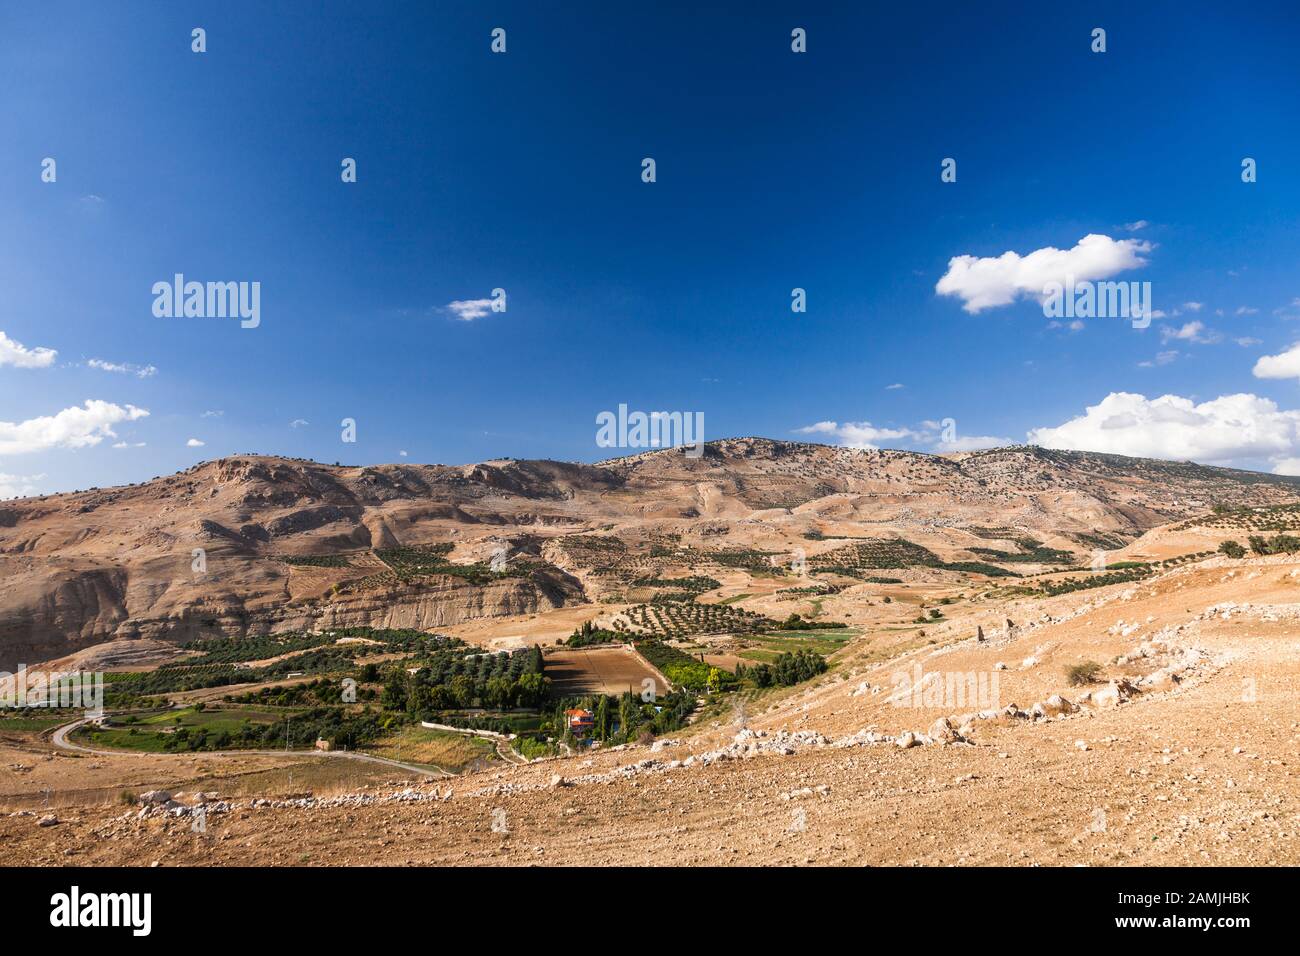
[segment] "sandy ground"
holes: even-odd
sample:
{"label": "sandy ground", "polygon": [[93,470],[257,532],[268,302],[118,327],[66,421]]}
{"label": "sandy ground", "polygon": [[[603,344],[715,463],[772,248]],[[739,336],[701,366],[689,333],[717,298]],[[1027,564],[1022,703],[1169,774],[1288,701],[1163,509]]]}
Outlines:
{"label": "sandy ground", "polygon": [[[962,603],[917,646],[881,663],[870,634],[840,653],[834,671],[807,685],[707,714],[673,745],[641,746],[472,774],[444,784],[406,781],[386,769],[318,768],[302,758],[293,786],[273,758],[74,757],[51,754],[48,744],[10,734],[0,744],[0,803],[10,815],[0,815],[0,864],[507,864],[1271,865],[1300,863],[1300,563],[1284,557],[1232,562],[1217,558],[1143,582],[1084,591],[1052,599]],[[1002,718],[974,721],[967,743],[902,748],[890,742],[862,746],[792,745],[789,752],[702,759],[736,741],[775,741],[782,732],[814,731],[833,742],[868,730],[887,735],[926,731],[938,717],[968,715],[979,701],[891,704],[900,673],[998,675],[997,707],[1029,708],[1057,693],[1073,699],[1108,686],[1070,687],[1064,668],[1088,659],[1103,664],[1103,677],[1139,681],[1191,647],[1198,664],[1165,686],[1155,684],[1116,707],[1086,705],[1076,714],[1040,720]],[[115,794],[152,786],[193,789],[198,780],[233,803],[196,834],[187,818],[138,818]],[[250,805],[249,796],[281,797],[306,790],[315,796],[304,804]],[[353,793],[352,803],[329,804],[331,795]],[[977,623],[988,640],[975,642]]]}

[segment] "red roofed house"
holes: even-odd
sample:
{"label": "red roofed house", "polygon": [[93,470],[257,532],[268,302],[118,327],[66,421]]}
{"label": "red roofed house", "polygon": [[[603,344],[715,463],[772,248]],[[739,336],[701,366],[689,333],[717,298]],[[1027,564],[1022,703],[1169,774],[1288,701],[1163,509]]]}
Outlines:
{"label": "red roofed house", "polygon": [[591,711],[583,709],[570,709],[565,711],[567,729],[576,735],[580,735],[590,732],[594,726],[594,716]]}

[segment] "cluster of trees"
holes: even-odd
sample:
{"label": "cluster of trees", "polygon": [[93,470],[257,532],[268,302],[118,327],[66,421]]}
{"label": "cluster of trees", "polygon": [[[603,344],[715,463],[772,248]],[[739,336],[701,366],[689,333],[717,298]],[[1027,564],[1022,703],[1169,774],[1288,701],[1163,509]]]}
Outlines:
{"label": "cluster of trees", "polygon": [[[225,698],[229,702],[264,706],[291,707],[322,705],[337,705],[342,702],[343,686],[340,679],[319,678],[308,683],[285,686],[264,688],[237,696]],[[355,689],[357,703],[378,700],[378,693],[358,680],[358,685]],[[370,681],[377,679],[377,666],[369,663],[362,671],[370,673]]]}
{"label": "cluster of trees", "polygon": [[777,625],[777,629],[787,631],[820,630],[835,628],[843,628],[847,627],[846,623],[833,621],[819,622],[803,619],[798,613],[791,613],[786,620]]}
{"label": "cluster of trees", "polygon": [[1247,550],[1235,540],[1228,540],[1221,543],[1217,550],[1232,559],[1239,559],[1245,556]]}
{"label": "cluster of trees", "polygon": [[763,663],[747,666],[741,665],[737,668],[736,677],[750,680],[759,688],[774,686],[792,686],[825,672],[829,667],[824,658],[813,651],[805,649],[780,654],[772,664]]}
{"label": "cluster of trees", "polygon": [[528,563],[517,560],[511,562],[500,570],[493,570],[490,564],[483,562],[463,564],[452,562],[446,557],[453,548],[452,543],[420,547],[404,547],[388,549],[376,549],[374,553],[390,568],[397,579],[404,582],[427,575],[448,575],[462,578],[474,584],[481,585],[504,578],[528,576],[532,569]]}
{"label": "cluster of trees", "polygon": [[622,643],[626,641],[626,635],[610,630],[594,627],[591,621],[587,621],[574,631],[564,643],[568,646],[573,648],[610,643]]}
{"label": "cluster of trees", "polygon": [[394,724],[394,719],[367,709],[356,715],[338,707],[318,707],[272,723],[256,723],[246,720],[233,731],[224,729],[215,732],[205,727],[178,726],[173,732],[164,735],[163,748],[166,752],[211,751],[233,749],[311,749],[319,738],[327,740],[335,747],[352,749],[385,733]]}
{"label": "cluster of trees", "polygon": [[1252,551],[1258,555],[1270,555],[1283,553],[1292,554],[1300,550],[1300,538],[1286,534],[1279,534],[1271,538],[1255,535],[1249,536],[1248,542]]}
{"label": "cluster of trees", "polygon": [[695,707],[696,695],[679,690],[653,700],[644,700],[628,691],[619,696],[600,695],[564,698],[556,702],[542,726],[543,731],[550,731],[571,745],[575,742],[567,729],[566,710],[577,708],[589,710],[593,715],[593,729],[588,735],[589,739],[615,744],[647,739],[677,730],[685,725]]}
{"label": "cluster of trees", "polygon": [[427,720],[434,711],[481,707],[489,709],[538,708],[548,693],[550,682],[543,674],[544,663],[540,648],[535,646],[528,650],[484,654],[444,651],[425,659],[417,673],[409,673],[404,665],[391,669],[380,700],[386,709],[411,714]]}
{"label": "cluster of trees", "polygon": [[1153,569],[1148,565],[1142,564],[1134,567],[1102,573],[1095,573],[1087,577],[1077,578],[1068,578],[1056,581],[1046,581],[1040,585],[1039,590],[1049,596],[1054,596],[1071,592],[1139,580],[1151,574]]}
{"label": "cluster of trees", "polygon": [[728,672],[713,666],[661,641],[655,640],[642,640],[635,643],[637,651],[664,674],[672,684],[697,692],[713,692],[725,689],[736,682],[736,677]]}

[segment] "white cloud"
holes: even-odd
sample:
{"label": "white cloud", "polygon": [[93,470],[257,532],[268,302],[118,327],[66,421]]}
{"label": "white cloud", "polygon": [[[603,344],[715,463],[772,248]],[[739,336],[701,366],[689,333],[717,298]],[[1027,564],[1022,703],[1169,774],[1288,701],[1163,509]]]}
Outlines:
{"label": "white cloud", "polygon": [[293,428],[297,428],[310,425],[310,423],[306,420],[298,418],[300,419],[295,419],[289,423],[289,427]]}
{"label": "white cloud", "polygon": [[26,476],[0,473],[0,500],[11,498],[28,496],[39,493],[39,484],[46,476],[42,474]]}
{"label": "white cloud", "polygon": [[145,447],[147,443],[141,442],[129,443],[124,441],[120,441],[113,444],[112,448],[117,449],[121,449]]}
{"label": "white cloud", "polygon": [[492,299],[476,299],[474,300],[457,300],[451,302],[445,307],[450,311],[461,321],[471,321],[486,316],[491,311]]}
{"label": "white cloud", "polygon": [[905,388],[904,384],[900,383],[894,383],[886,386],[886,390],[896,390]]}
{"label": "white cloud", "polygon": [[1197,405],[1190,399],[1170,394],[1151,400],[1140,394],[1112,392],[1097,405],[1088,407],[1085,413],[1059,426],[1033,429],[1028,435],[1030,443],[1048,447],[1201,462],[1227,462],[1235,459],[1264,457],[1277,460],[1300,452],[1300,411],[1280,410],[1273,401],[1247,393],[1223,396]]}
{"label": "white cloud", "polygon": [[27,348],[20,343],[7,337],[4,332],[0,330],[0,366],[10,365],[19,368],[44,368],[52,365],[57,355],[57,351],[52,349],[40,347]]}
{"label": "white cloud", "polygon": [[203,447],[206,443],[203,441],[196,438],[189,438],[186,443],[186,446],[192,448]]}
{"label": "white cloud", "polygon": [[1215,331],[1206,327],[1199,319],[1186,323],[1177,329],[1166,326],[1160,327],[1161,342],[1167,342],[1173,340],[1191,342],[1197,344],[1214,344],[1221,340],[1221,335]]}
{"label": "white cloud", "polygon": [[1015,440],[994,436],[956,436],[950,441],[941,440],[945,427],[953,424],[950,419],[943,422],[928,420],[920,423],[917,429],[907,428],[879,428],[868,422],[846,422],[824,421],[794,430],[800,434],[820,435],[835,439],[838,446],[868,449],[878,449],[881,442],[895,442],[901,439],[914,443],[932,446],[932,450],[939,453],[979,450],[1016,444]]}
{"label": "white cloud", "polygon": [[140,378],[147,378],[156,374],[157,370],[153,365],[141,366],[125,363],[114,363],[92,357],[87,363],[89,367],[115,373],[133,374]]}
{"label": "white cloud", "polygon": [[1241,306],[1233,313],[1238,316],[1257,314],[1259,310],[1253,307]]}
{"label": "white cloud", "polygon": [[950,442],[937,442],[934,446],[935,452],[953,452],[974,451],[1009,446],[1017,444],[1015,440],[1008,438],[993,436],[960,436]]}
{"label": "white cloud", "polygon": [[60,448],[79,448],[95,446],[105,438],[117,438],[111,426],[123,421],[132,421],[148,416],[149,411],[130,405],[122,406],[98,400],[87,400],[83,406],[67,408],[52,416],[40,417],[17,423],[0,421],[0,454],[22,454]]}
{"label": "white cloud", "polygon": [[1201,311],[1204,307],[1203,303],[1193,301],[1190,301],[1183,303],[1182,308],[1188,311],[1195,312]]}
{"label": "white cloud", "polygon": [[408,453],[407,451],[403,449],[404,450],[399,450],[399,456],[402,457],[408,457]]}
{"label": "white cloud", "polygon": [[1148,262],[1140,255],[1153,249],[1151,243],[1134,239],[1114,240],[1105,235],[1089,234],[1068,251],[1046,246],[1023,256],[1010,250],[998,257],[957,256],[950,259],[948,270],[935,286],[936,294],[962,298],[965,312],[974,314],[989,308],[1008,305],[1022,297],[1043,300],[1045,286],[1052,282],[1065,284],[1072,278],[1077,282],[1105,279],[1122,271],[1138,268]]}
{"label": "white cloud", "polygon": [[1180,354],[1177,350],[1168,350],[1157,353],[1153,360],[1144,361],[1137,364],[1142,368],[1148,368],[1170,364],[1178,358]]}
{"label": "white cloud", "polygon": [[1293,378],[1300,379],[1300,343],[1296,343],[1287,350],[1276,355],[1267,355],[1259,358],[1253,368],[1253,373],[1256,377],[1266,379],[1284,379]]}
{"label": "white cloud", "polygon": [[799,434],[818,434],[838,439],[837,444],[843,447],[874,449],[879,448],[877,442],[906,438],[917,439],[921,437],[917,432],[904,428],[900,429],[878,428],[867,422],[851,422],[839,423],[832,421],[825,421],[794,430]]}
{"label": "white cloud", "polygon": [[224,415],[224,411],[220,410],[209,410],[203,412],[201,415],[202,418],[219,418]]}
{"label": "white cloud", "polygon": [[1150,225],[1149,221],[1140,218],[1138,221],[1123,224],[1123,230],[1130,232],[1136,232],[1146,228]]}

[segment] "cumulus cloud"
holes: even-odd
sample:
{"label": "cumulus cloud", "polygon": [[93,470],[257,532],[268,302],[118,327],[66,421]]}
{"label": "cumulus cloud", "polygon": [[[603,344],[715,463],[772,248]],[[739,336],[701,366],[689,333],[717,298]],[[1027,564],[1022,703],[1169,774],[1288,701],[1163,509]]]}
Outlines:
{"label": "cumulus cloud", "polygon": [[458,300],[450,302],[446,307],[457,319],[464,321],[472,321],[485,316],[491,312],[492,300],[484,298],[472,300]]}
{"label": "cumulus cloud", "polygon": [[1105,235],[1089,234],[1068,251],[1046,246],[1023,256],[1011,250],[997,257],[957,256],[950,259],[947,271],[934,287],[938,295],[960,297],[964,311],[973,314],[991,308],[1008,305],[1023,297],[1043,301],[1045,287],[1050,283],[1066,284],[1071,278],[1076,282],[1102,280],[1121,272],[1145,265],[1147,260],[1141,256],[1153,248],[1151,243],[1134,239],[1115,240]]}
{"label": "cumulus cloud", "polygon": [[928,420],[921,422],[917,428],[879,428],[868,422],[847,422],[823,421],[795,430],[797,434],[820,435],[843,447],[874,449],[881,447],[879,443],[903,440],[929,447],[933,452],[941,453],[978,450],[1015,444],[1013,439],[995,436],[966,436],[956,434],[955,423],[950,419],[941,422]]}
{"label": "cumulus cloud", "polygon": [[1224,396],[1198,404],[1191,399],[1169,394],[1153,399],[1134,393],[1112,392],[1096,405],[1087,407],[1085,413],[1060,425],[1034,429],[1028,433],[1030,443],[1050,448],[1083,450],[1143,457],[1216,463],[1249,458],[1268,458],[1277,462],[1300,452],[1300,411],[1281,410],[1273,401],[1247,393]]}
{"label": "cumulus cloud", "polygon": [[132,421],[148,416],[149,411],[130,405],[121,406],[98,400],[87,400],[83,406],[67,408],[52,416],[40,417],[17,423],[0,421],[0,455],[30,453],[59,448],[82,448],[96,446],[105,438],[117,438],[111,426],[124,421]]}
{"label": "cumulus cloud", "polygon": [[140,378],[146,378],[155,375],[157,371],[154,365],[141,366],[128,363],[114,363],[92,357],[87,363],[88,367],[110,372],[124,374],[132,374]]}
{"label": "cumulus cloud", "polygon": [[1218,332],[1207,328],[1199,319],[1186,323],[1177,328],[1166,326],[1161,327],[1160,332],[1162,342],[1177,341],[1184,341],[1199,344],[1213,344],[1221,340],[1221,336]]}
{"label": "cumulus cloud", "polygon": [[8,365],[19,368],[44,368],[52,365],[57,355],[57,351],[52,349],[40,347],[27,348],[20,343],[7,337],[4,332],[0,330],[0,366]]}
{"label": "cumulus cloud", "polygon": [[1276,355],[1268,355],[1260,357],[1255,364],[1252,371],[1256,377],[1266,379],[1286,379],[1293,378],[1300,379],[1300,343],[1296,343],[1285,351]]}
{"label": "cumulus cloud", "polygon": [[11,498],[30,496],[39,492],[39,484],[46,476],[42,474],[25,476],[0,473],[0,500]]}
{"label": "cumulus cloud", "polygon": [[203,447],[206,443],[203,441],[196,438],[189,438],[186,443],[186,446],[192,448]]}
{"label": "cumulus cloud", "polygon": [[819,435],[836,439],[838,444],[844,447],[874,449],[879,448],[878,441],[891,441],[904,438],[918,439],[922,436],[913,430],[904,428],[877,428],[869,422],[847,422],[823,421],[795,430],[796,434]]}

